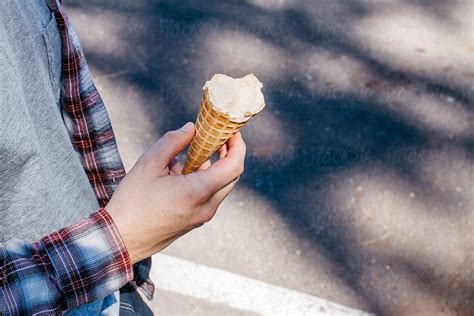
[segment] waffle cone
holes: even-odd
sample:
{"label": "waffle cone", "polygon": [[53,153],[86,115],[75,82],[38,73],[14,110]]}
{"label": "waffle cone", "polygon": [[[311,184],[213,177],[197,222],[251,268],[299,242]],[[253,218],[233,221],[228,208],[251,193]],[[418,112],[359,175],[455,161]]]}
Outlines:
{"label": "waffle cone", "polygon": [[226,143],[228,139],[238,132],[243,125],[256,113],[248,115],[248,119],[243,122],[235,122],[229,119],[229,116],[216,110],[213,106],[209,97],[208,89],[205,89],[198,116],[195,126],[196,133],[192,141],[186,157],[182,173],[187,174],[193,172],[197,169],[217,151],[220,147]]}

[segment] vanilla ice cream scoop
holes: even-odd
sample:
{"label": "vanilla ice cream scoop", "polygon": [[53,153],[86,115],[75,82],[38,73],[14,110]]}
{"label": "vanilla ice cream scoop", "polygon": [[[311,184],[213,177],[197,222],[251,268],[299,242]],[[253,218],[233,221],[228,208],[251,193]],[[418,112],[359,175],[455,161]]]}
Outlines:
{"label": "vanilla ice cream scoop", "polygon": [[227,115],[231,121],[238,122],[244,122],[254,115],[262,110],[265,106],[264,97],[261,91],[263,85],[254,74],[249,74],[241,78],[234,78],[221,74],[215,74],[211,80],[207,81],[203,89],[207,91],[211,102],[215,110]]}

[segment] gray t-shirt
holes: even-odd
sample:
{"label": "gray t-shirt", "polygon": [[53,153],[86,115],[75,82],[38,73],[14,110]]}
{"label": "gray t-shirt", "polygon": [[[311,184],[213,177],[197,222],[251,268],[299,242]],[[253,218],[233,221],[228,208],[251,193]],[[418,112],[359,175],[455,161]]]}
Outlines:
{"label": "gray t-shirt", "polygon": [[61,50],[60,37],[55,20],[45,1],[1,0],[0,5],[0,235],[1,245],[12,238],[33,241],[50,232],[71,224],[97,210],[98,204],[78,157],[71,145],[66,127],[63,121],[59,105]]}

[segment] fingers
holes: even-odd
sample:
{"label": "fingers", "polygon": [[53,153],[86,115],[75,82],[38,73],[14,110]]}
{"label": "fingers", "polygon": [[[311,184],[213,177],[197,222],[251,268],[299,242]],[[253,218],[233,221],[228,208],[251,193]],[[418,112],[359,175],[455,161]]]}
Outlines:
{"label": "fingers", "polygon": [[237,178],[217,192],[214,195],[210,200],[211,205],[212,205],[217,208],[222,202],[231,192],[234,188],[240,177],[237,177]]}
{"label": "fingers", "polygon": [[171,175],[177,175],[182,174],[182,166],[177,157],[174,157],[171,161],[169,165],[168,166],[169,170]]}
{"label": "fingers", "polygon": [[203,163],[198,169],[199,170],[204,170],[208,169],[211,165],[211,160],[209,159]]}
{"label": "fingers", "polygon": [[178,162],[179,164],[179,161],[177,157],[175,155],[175,158],[174,156],[170,162],[169,161],[168,168],[171,170],[175,164],[176,165]]}
{"label": "fingers", "polygon": [[222,202],[231,192],[234,188],[239,178],[236,178],[230,183],[224,187],[214,194],[208,202],[207,202],[205,207],[203,207],[203,212],[200,216],[201,222],[206,222],[210,221],[215,214],[218,208]]}
{"label": "fingers", "polygon": [[[227,144],[224,144],[218,151],[219,155],[219,158],[224,158],[227,154]],[[210,159],[209,159],[203,163],[197,170],[204,170],[208,169],[211,165],[212,164]]]}
{"label": "fingers", "polygon": [[207,186],[211,193],[215,193],[230,183],[235,179],[240,176],[244,169],[244,163],[246,151],[246,147],[244,142],[240,133],[237,133],[227,141],[227,155],[214,163],[208,168],[189,175],[196,177],[200,177],[200,181]]}
{"label": "fingers", "polygon": [[150,161],[153,165],[153,168],[157,168],[157,170],[161,170],[167,167],[170,161],[190,143],[194,135],[194,124],[188,121],[184,126],[177,130],[168,132],[163,135],[142,157],[146,160]]}
{"label": "fingers", "polygon": [[224,158],[227,154],[227,143],[225,144],[218,150],[219,156],[219,158]]}
{"label": "fingers", "polygon": [[[227,144],[224,144],[218,151],[220,159],[225,157],[227,154]],[[212,164],[210,159],[209,159],[203,163],[197,170],[205,170],[209,168]]]}

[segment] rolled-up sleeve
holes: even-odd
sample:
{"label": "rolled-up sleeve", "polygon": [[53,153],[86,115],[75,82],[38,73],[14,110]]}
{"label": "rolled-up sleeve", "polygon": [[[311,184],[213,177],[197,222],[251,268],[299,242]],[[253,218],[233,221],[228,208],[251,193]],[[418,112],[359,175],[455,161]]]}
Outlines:
{"label": "rolled-up sleeve", "polygon": [[17,240],[8,241],[0,254],[0,311],[5,315],[32,314],[55,314],[61,311],[94,301],[115,292],[128,282],[133,279],[133,271],[129,255],[112,219],[105,209],[101,209],[96,212],[72,225],[47,235],[32,244]]}

